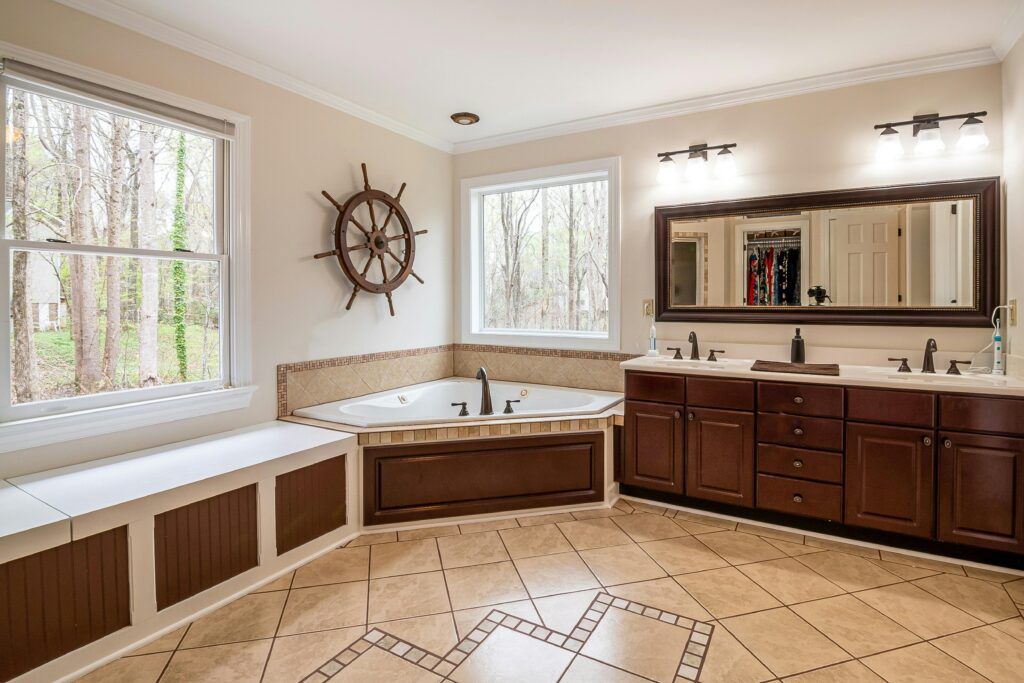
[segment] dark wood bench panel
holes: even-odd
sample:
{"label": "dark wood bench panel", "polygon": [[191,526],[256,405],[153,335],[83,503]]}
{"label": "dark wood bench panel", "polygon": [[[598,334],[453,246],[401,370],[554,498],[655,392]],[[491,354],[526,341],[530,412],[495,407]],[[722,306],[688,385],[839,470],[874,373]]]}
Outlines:
{"label": "dark wood bench panel", "polygon": [[282,554],[344,525],[346,521],[346,455],[342,455],[276,477],[275,495],[276,535],[277,555]]}
{"label": "dark wood bench panel", "polygon": [[157,609],[166,608],[256,566],[258,562],[257,484],[253,484],[156,515],[154,530]]}
{"label": "dark wood bench panel", "polygon": [[127,527],[123,526],[31,555],[0,564],[0,681],[8,680],[120,629],[130,625],[130,608]]}
{"label": "dark wood bench panel", "polygon": [[364,521],[367,525],[599,501],[604,498],[604,435],[598,431],[572,434],[372,447],[364,449]]}

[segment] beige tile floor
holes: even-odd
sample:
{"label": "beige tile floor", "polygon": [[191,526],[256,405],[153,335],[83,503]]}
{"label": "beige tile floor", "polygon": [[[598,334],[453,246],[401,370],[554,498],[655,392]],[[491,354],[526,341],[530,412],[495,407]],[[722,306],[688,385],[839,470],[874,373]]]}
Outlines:
{"label": "beige tile floor", "polygon": [[368,534],[85,677],[89,682],[228,681],[372,683],[453,681],[459,683],[516,681],[561,683],[701,680],[711,682],[1024,681],[1024,580],[1018,576],[876,550],[622,500],[614,509],[545,515],[407,531]]}

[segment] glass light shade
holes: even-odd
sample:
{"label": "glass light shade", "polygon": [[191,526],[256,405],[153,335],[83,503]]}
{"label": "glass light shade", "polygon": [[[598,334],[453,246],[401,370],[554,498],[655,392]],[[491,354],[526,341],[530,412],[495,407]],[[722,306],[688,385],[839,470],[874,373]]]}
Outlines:
{"label": "glass light shade", "polygon": [[904,149],[900,135],[896,129],[891,127],[886,127],[882,132],[878,140],[878,144],[876,152],[876,156],[879,161],[886,161],[898,159],[904,155]]}
{"label": "glass light shade", "polygon": [[942,138],[940,129],[938,123],[932,124],[925,124],[919,129],[915,146],[915,153],[922,155],[932,155],[937,154],[945,150],[945,144]]}
{"label": "glass light shade", "polygon": [[671,156],[661,157],[658,166],[657,179],[658,183],[663,185],[672,184],[678,181],[679,174],[677,165]]}
{"label": "glass light shade", "polygon": [[984,129],[984,123],[979,119],[973,117],[968,119],[960,126],[960,133],[956,148],[961,151],[977,151],[987,148],[989,141]]}
{"label": "glass light shade", "polygon": [[715,162],[715,173],[716,177],[724,179],[734,178],[737,174],[734,156],[730,149],[723,149],[716,155]]}
{"label": "glass light shade", "polygon": [[706,156],[707,152],[693,152],[688,158],[685,173],[686,180],[693,182],[705,180],[708,175],[708,164]]}

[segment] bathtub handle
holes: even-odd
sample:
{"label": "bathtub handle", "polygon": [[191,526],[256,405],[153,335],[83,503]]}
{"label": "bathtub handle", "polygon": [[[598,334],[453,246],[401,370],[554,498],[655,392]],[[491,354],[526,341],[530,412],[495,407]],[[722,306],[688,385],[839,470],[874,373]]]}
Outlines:
{"label": "bathtub handle", "polygon": [[469,412],[467,408],[467,402],[454,402],[450,404],[453,407],[457,406],[461,406],[461,409],[458,416],[468,416]]}
{"label": "bathtub handle", "polygon": [[518,399],[513,400],[506,400],[506,405],[503,411],[504,414],[512,414],[513,410],[511,404],[514,403],[518,403],[522,401]]}

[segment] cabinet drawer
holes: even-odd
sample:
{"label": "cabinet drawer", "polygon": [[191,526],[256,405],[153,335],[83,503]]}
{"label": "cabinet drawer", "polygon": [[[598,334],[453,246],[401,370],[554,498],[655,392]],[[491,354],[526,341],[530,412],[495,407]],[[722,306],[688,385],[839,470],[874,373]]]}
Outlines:
{"label": "cabinet drawer", "polygon": [[625,399],[677,404],[684,404],[686,397],[686,378],[680,375],[668,374],[644,373],[627,372],[625,382]]}
{"label": "cabinet drawer", "polygon": [[775,412],[811,416],[843,418],[843,387],[788,383],[758,382],[758,409],[767,412]]}
{"label": "cabinet drawer", "polygon": [[759,444],[757,454],[757,472],[838,484],[842,484],[843,468],[843,456],[838,453],[795,448],[771,444]]}
{"label": "cabinet drawer", "polygon": [[750,411],[754,411],[755,399],[754,382],[747,380],[734,380],[712,379],[692,376],[687,379],[687,388],[688,404],[693,406]]}
{"label": "cabinet drawer", "polygon": [[992,433],[1010,435],[1024,435],[1024,400],[956,395],[941,395],[939,399],[940,403],[940,427],[944,429]]}
{"label": "cabinet drawer", "polygon": [[847,418],[852,421],[891,424],[899,426],[931,428],[935,426],[936,398],[934,394],[921,391],[902,391],[856,388],[848,388],[847,393]]}
{"label": "cabinet drawer", "polygon": [[819,518],[834,521],[841,521],[842,511],[842,486],[763,474],[757,476],[757,507],[793,514]]}
{"label": "cabinet drawer", "polygon": [[762,442],[814,449],[841,451],[843,443],[843,420],[767,413],[758,413],[758,440]]}

